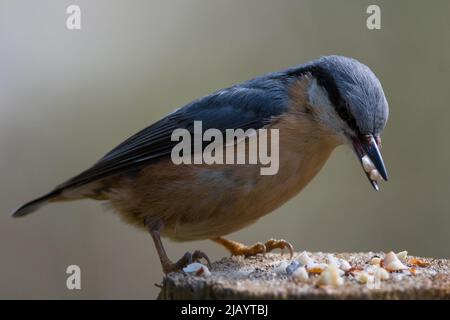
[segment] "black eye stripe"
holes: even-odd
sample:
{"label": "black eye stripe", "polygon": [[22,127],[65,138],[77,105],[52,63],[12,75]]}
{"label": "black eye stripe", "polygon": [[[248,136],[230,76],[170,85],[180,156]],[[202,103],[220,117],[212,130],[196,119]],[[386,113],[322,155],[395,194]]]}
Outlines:
{"label": "black eye stripe", "polygon": [[340,117],[357,135],[361,135],[361,132],[357,124],[356,120],[353,116],[349,111],[349,107],[342,97],[333,78],[323,67],[317,66],[309,66],[296,70],[289,74],[293,76],[299,76],[304,74],[309,73],[315,77],[319,85],[326,89],[329,98],[337,113]]}

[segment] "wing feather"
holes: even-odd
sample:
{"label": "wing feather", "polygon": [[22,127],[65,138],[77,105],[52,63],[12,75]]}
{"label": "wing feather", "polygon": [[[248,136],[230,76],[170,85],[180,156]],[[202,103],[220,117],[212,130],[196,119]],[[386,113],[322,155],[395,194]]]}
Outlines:
{"label": "wing feather", "polygon": [[197,100],[179,109],[127,139],[108,153],[90,168],[57,187],[54,191],[60,191],[70,188],[75,188],[111,175],[138,168],[151,162],[170,155],[172,149],[178,142],[170,140],[174,129],[183,128],[192,132],[194,121],[202,121],[203,130],[211,128],[216,128],[222,131],[240,128],[246,130],[250,128],[258,129],[269,123],[271,118],[280,114],[287,108],[287,96],[285,86],[275,79],[261,79],[259,85],[257,81],[253,80],[250,87],[243,84],[222,90]]}

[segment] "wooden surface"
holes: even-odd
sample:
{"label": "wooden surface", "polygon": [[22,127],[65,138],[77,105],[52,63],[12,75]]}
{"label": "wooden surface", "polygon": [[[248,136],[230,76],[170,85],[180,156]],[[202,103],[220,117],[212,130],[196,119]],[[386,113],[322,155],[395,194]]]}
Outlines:
{"label": "wooden surface", "polygon": [[[380,286],[376,289],[370,288],[366,285],[358,282],[354,274],[348,273],[342,276],[345,284],[337,286],[317,286],[318,275],[310,274],[308,281],[300,281],[280,271],[279,267],[283,261],[291,261],[286,257],[279,254],[267,254],[266,257],[260,256],[245,259],[241,257],[224,258],[212,264],[210,277],[196,276],[182,272],[168,274],[163,280],[162,288],[158,298],[163,299],[450,299],[450,261],[443,259],[433,259],[419,258],[428,264],[425,268],[407,263],[409,269],[407,271],[390,273],[389,279],[381,282]],[[335,257],[345,259],[350,263],[352,267],[362,268],[370,263],[372,257],[378,255],[382,257],[383,253],[346,253],[342,254],[334,254]],[[327,254],[315,253],[311,255],[319,262],[326,262]],[[299,253],[295,253],[294,260],[298,257]]]}

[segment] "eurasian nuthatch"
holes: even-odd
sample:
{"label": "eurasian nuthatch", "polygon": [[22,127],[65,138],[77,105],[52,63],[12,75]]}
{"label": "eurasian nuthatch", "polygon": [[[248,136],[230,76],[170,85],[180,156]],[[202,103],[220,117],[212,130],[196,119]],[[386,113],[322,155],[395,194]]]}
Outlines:
{"label": "eurasian nuthatch", "polygon": [[[108,153],[91,167],[43,196],[24,205],[13,212],[14,217],[27,215],[49,202],[84,199],[106,200],[126,221],[149,230],[159,255],[164,272],[176,271],[194,259],[207,258],[203,252],[186,253],[176,264],[168,258],[161,242],[160,235],[180,241],[210,239],[224,245],[232,254],[249,256],[279,248],[293,250],[287,241],[272,239],[249,247],[222,237],[247,226],[277,208],[302,190],[320,170],[334,149],[343,143],[352,146],[372,186],[378,190],[378,180],[387,180],[387,173],[379,149],[381,141],[380,136],[388,118],[388,105],[380,82],[368,67],[353,59],[340,56],[327,56],[311,62],[274,73],[270,73],[216,92],[191,102],[131,137]],[[174,164],[171,160],[171,151],[176,143],[171,138],[172,131],[182,128],[192,131],[194,121],[202,121],[204,129],[215,128],[221,131],[228,129],[279,129],[279,169],[276,175],[261,175],[257,165],[197,164]]]}

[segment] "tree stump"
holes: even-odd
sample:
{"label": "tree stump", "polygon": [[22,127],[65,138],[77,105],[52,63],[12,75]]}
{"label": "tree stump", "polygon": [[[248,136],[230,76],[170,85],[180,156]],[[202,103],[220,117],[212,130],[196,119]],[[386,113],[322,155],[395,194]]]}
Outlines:
{"label": "tree stump", "polygon": [[[359,279],[357,273],[364,269],[369,270],[374,257],[384,257],[383,253],[370,253],[351,253],[333,254],[334,258],[343,259],[349,262],[351,269],[344,273],[340,271],[343,282],[339,285],[319,285],[320,271],[309,272],[309,279],[300,280],[286,273],[286,264],[292,262],[287,255],[274,254],[260,255],[248,258],[240,257],[225,258],[212,264],[209,276],[188,274],[184,272],[171,273],[165,276],[158,299],[450,299],[450,260],[440,259],[409,257],[405,260],[406,270],[389,273],[389,278],[380,282],[375,286],[370,286]],[[310,257],[318,263],[327,263],[331,256],[324,253],[309,253]],[[293,259],[298,259],[300,253],[295,253]]]}

